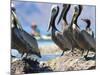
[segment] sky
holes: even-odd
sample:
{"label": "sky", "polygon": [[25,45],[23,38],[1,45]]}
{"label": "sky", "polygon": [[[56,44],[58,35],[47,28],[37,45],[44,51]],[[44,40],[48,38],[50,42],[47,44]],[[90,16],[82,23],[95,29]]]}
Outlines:
{"label": "sky", "polygon": [[[51,32],[47,32],[49,21],[49,20],[51,16],[51,9],[52,5],[58,5],[60,7],[60,11],[58,16],[56,20],[56,23],[58,19],[62,9],[62,4],[46,3],[42,3],[27,1],[13,1],[11,2],[15,5],[16,11],[19,21],[26,32],[27,31],[29,33],[31,33],[32,29],[31,28],[32,23],[36,24],[40,30],[41,34],[44,35],[49,33]],[[83,18],[90,19],[91,21],[91,27],[95,34],[95,29],[96,25],[95,20],[96,22],[95,18],[96,20],[95,12],[96,14],[95,10],[96,10],[95,6],[93,6],[83,5],[83,10],[78,20],[78,24],[82,30],[83,29],[84,29],[86,25],[87,24],[80,19]],[[72,5],[70,9],[66,18],[67,18],[69,24],[70,24],[74,10],[74,6],[76,5]],[[61,28],[61,23],[58,23],[60,24],[55,26],[59,29]]]}

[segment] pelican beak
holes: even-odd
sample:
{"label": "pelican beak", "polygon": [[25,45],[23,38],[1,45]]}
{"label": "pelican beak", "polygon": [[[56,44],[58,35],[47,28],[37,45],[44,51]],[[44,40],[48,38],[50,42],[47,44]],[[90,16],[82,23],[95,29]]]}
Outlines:
{"label": "pelican beak", "polygon": [[64,15],[65,9],[63,9],[61,13],[60,17],[57,23],[58,25]]}
{"label": "pelican beak", "polygon": [[47,31],[49,31],[51,27],[58,31],[58,30],[55,26],[55,20],[59,12],[59,7],[57,6],[53,8],[52,11],[50,20],[49,27]]}
{"label": "pelican beak", "polygon": [[49,31],[52,26],[52,21],[53,23],[52,17],[51,17],[48,29],[47,31]]}
{"label": "pelican beak", "polygon": [[66,11],[67,7],[67,5],[63,5],[63,9],[61,13],[60,17],[57,23],[58,25],[59,23],[63,17]]}
{"label": "pelican beak", "polygon": [[[47,31],[49,31],[52,26],[54,21],[53,22],[55,14],[53,12],[51,13],[51,17],[49,21],[49,26]],[[54,8],[52,8],[52,12],[53,11]]]}
{"label": "pelican beak", "polygon": [[55,26],[53,23],[53,18],[51,16],[51,18],[48,29],[47,31],[49,31],[51,27],[60,32]]}
{"label": "pelican beak", "polygon": [[50,30],[51,26],[50,24],[49,27],[47,31],[48,32]]}

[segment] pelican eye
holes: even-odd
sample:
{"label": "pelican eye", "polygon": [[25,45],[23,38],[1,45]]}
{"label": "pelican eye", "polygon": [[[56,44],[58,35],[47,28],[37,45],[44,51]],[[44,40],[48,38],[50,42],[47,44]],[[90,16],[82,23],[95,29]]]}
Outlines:
{"label": "pelican eye", "polygon": [[52,12],[56,12],[57,9],[55,7],[52,11]]}
{"label": "pelican eye", "polygon": [[57,8],[54,8],[52,11],[52,13],[56,14]]}

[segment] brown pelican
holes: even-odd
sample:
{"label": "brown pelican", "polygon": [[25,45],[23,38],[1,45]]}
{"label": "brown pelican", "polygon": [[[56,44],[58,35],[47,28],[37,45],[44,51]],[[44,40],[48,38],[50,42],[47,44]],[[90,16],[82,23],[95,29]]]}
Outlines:
{"label": "brown pelican", "polygon": [[80,19],[83,20],[85,22],[86,22],[87,25],[85,29],[86,31],[86,33],[87,31],[89,35],[90,34],[94,39],[94,33],[90,27],[91,23],[92,22],[88,19]]}
{"label": "brown pelican", "polygon": [[62,52],[61,57],[63,55],[65,51],[70,50],[72,48],[71,45],[70,41],[69,40],[65,40],[65,39],[62,32],[59,32],[55,26],[55,21],[59,11],[59,7],[56,5],[52,7],[51,16],[51,17],[48,30],[50,30],[51,27],[51,32],[52,36],[51,34],[52,39],[58,47],[62,50],[63,50],[63,54]]}
{"label": "brown pelican", "polygon": [[21,54],[22,52],[22,57],[26,52],[27,55],[26,56],[29,54],[33,54],[39,56],[37,57],[41,57],[40,50],[39,52],[38,45],[36,39],[32,36],[30,35],[22,29],[23,28],[19,26],[21,25],[19,25],[15,10],[15,9],[13,6],[11,9],[12,21],[13,27],[10,29],[12,30],[11,35],[11,48],[13,49],[17,49]]}
{"label": "brown pelican", "polygon": [[63,29],[62,32],[66,41],[67,38],[71,43],[72,47],[71,50],[72,48],[72,53],[74,48],[79,48],[73,37],[72,32],[72,26],[68,24],[67,20],[66,19],[67,14],[70,8],[70,4],[63,4],[63,10],[62,11],[59,19],[58,22],[59,23],[62,18],[63,25]]}
{"label": "brown pelican", "polygon": [[82,10],[82,6],[80,5],[77,6],[79,7],[75,7],[75,11],[74,16],[75,16],[77,17],[72,20],[73,36],[74,38],[79,47],[85,50],[88,50],[86,55],[84,56],[86,59],[89,51],[90,50],[92,49],[94,52],[96,47],[95,44],[96,46],[95,41],[94,37],[93,39],[91,35],[86,32],[86,30],[82,30],[82,32],[78,27],[77,21],[79,16],[80,16]]}

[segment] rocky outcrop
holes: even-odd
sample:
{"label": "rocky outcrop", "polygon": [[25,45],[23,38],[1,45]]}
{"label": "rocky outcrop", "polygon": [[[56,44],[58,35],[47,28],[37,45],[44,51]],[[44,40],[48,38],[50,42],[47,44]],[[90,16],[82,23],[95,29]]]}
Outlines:
{"label": "rocky outcrop", "polygon": [[89,56],[87,61],[84,57],[81,56],[81,51],[77,50],[78,51],[74,51],[74,54],[71,52],[70,51],[66,52],[67,53],[63,56],[55,58],[57,59],[50,60],[44,63],[45,65],[50,67],[53,71],[72,71],[85,70],[95,69],[96,67],[96,65],[95,56],[93,56],[94,54],[95,53],[91,52],[90,51]]}
{"label": "rocky outcrop", "polygon": [[[11,63],[12,64],[11,69],[11,71],[12,75],[19,74],[35,73],[47,72],[51,72],[66,71],[75,71],[84,70],[88,70],[95,69],[96,67],[96,63],[95,59],[96,59],[94,55],[96,53],[92,52],[89,52],[89,55],[87,60],[81,55],[82,53],[81,51],[76,49],[73,53],[70,51],[64,52],[66,53],[62,56],[60,56],[48,61],[40,61],[40,62],[28,59],[21,60],[17,60]],[[86,53],[85,51],[84,56]]]}

